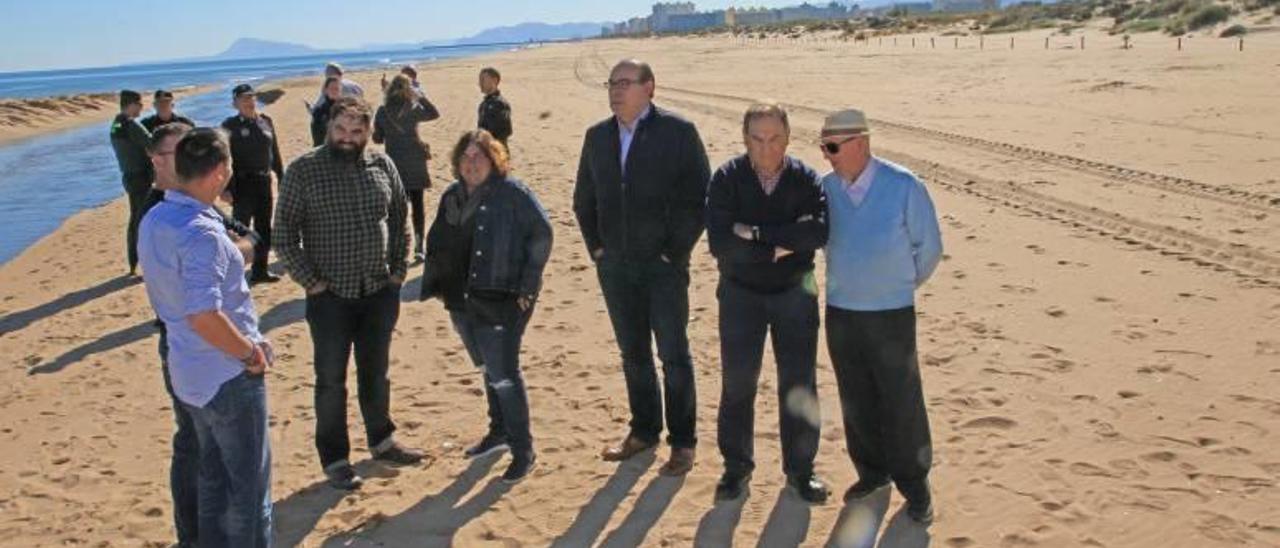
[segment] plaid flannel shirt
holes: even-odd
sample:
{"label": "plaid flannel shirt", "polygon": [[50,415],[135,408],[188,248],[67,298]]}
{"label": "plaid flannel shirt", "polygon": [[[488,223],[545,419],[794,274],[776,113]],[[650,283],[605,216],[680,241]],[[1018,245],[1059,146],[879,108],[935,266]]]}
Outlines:
{"label": "plaid flannel shirt", "polygon": [[346,298],[359,298],[382,290],[393,277],[402,281],[406,276],[410,236],[408,231],[406,195],[396,168],[388,156],[380,152],[368,150],[354,160],[340,158],[326,145],[305,154],[291,163],[280,186],[279,201],[275,216],[275,248],[291,276],[304,288],[311,289],[323,281],[335,295]]}

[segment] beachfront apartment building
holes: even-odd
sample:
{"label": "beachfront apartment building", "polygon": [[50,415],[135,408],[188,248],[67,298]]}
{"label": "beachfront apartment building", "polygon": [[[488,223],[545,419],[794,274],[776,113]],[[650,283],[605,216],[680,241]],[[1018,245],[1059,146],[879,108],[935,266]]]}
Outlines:
{"label": "beachfront apartment building", "polygon": [[[852,18],[858,11],[857,5],[849,6],[834,1],[824,5],[803,4],[781,8],[731,8],[706,12],[698,12],[693,2],[654,3],[650,16],[635,18],[602,30],[602,35],[629,35],[668,32],[688,32],[717,27],[745,27],[803,21],[842,20]],[[953,1],[976,1],[972,0],[948,0]]]}

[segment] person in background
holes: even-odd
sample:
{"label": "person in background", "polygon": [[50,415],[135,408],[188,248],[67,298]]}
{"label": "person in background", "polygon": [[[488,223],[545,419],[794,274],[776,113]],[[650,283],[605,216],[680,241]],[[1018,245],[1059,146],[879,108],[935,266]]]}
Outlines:
{"label": "person in background", "polygon": [[821,179],[828,201],[830,229],[826,250],[826,331],[828,348],[839,391],[848,451],[859,478],[844,494],[845,503],[868,496],[893,482],[906,500],[906,515],[917,523],[928,525],[935,517],[928,478],[932,460],[931,438],[917,356],[915,291],[930,278],[942,256],[942,242],[936,213],[926,187],[911,171],[871,154],[871,132],[863,112],[850,109],[830,114],[822,125],[820,148],[833,170]]}
{"label": "person in background", "polygon": [[342,66],[335,62],[331,62],[325,65],[324,76],[327,78],[335,77],[339,79],[341,83],[341,93],[343,97],[356,97],[363,98],[363,88],[355,82],[344,78],[344,70]]}
{"label": "person in background", "polygon": [[485,130],[474,130],[462,135],[450,156],[457,181],[444,192],[429,235],[428,257],[424,270],[421,298],[440,297],[472,361],[483,375],[489,420],[488,432],[473,446],[464,451],[469,459],[510,448],[513,457],[501,479],[512,484],[528,476],[536,461],[531,435],[528,396],[518,363],[521,341],[541,289],[542,277],[552,246],[552,230],[547,214],[530,189],[510,175],[506,149]]}
{"label": "person in background", "polygon": [[308,106],[311,116],[310,129],[314,148],[322,145],[326,139],[332,106],[341,96],[341,80],[336,77],[327,77],[322,86],[322,94],[320,100],[314,104]]}
{"label": "person in background", "polygon": [[141,124],[150,132],[154,132],[159,126],[170,123],[181,123],[191,127],[196,126],[193,121],[175,112],[175,100],[172,92],[161,89],[155,92],[153,98],[153,106],[155,113],[142,119]]}
{"label": "person in background", "polygon": [[211,128],[194,129],[178,140],[174,150],[177,183],[143,220],[139,241],[141,263],[146,272],[145,289],[153,308],[167,328],[167,365],[174,394],[190,418],[199,448],[199,478],[197,484],[199,546],[271,547],[272,540],[271,455],[264,373],[273,361],[272,347],[259,331],[258,321],[244,272],[243,256],[212,206],[231,178],[229,145],[223,133]]}
{"label": "person in background", "polygon": [[129,216],[126,233],[126,252],[129,276],[136,276],[138,263],[137,244],[138,226],[145,212],[154,176],[154,170],[146,150],[150,140],[150,132],[137,120],[143,108],[142,95],[132,90],[122,90],[119,94],[120,110],[110,126],[109,138],[122,175],[122,182],[129,201]]}
{"label": "person in background", "polygon": [[238,114],[227,118],[220,125],[229,135],[232,156],[233,178],[228,190],[234,217],[240,222],[253,227],[267,245],[257,251],[253,261],[250,276],[250,283],[273,283],[281,279],[268,271],[269,249],[272,235],[273,174],[275,182],[282,180],[284,175],[283,162],[279,147],[279,141],[272,118],[258,110],[255,90],[248,83],[233,87],[233,102]]}
{"label": "person in background", "polygon": [[479,87],[484,96],[479,108],[477,128],[486,130],[510,150],[507,142],[512,134],[511,106],[501,94],[499,87],[501,80],[501,75],[495,67],[484,67],[479,74]]}
{"label": "person in background", "polygon": [[421,262],[424,258],[423,244],[425,220],[424,193],[431,185],[427,165],[431,157],[429,145],[421,140],[418,131],[418,124],[438,119],[440,115],[435,106],[423,95],[415,91],[408,77],[402,74],[396,76],[386,88],[384,104],[376,110],[372,139],[376,143],[385,145],[385,151],[395,164],[408,197],[412,212],[412,223],[414,234],[413,246],[414,260]]}
{"label": "person in background", "polygon": [[276,214],[278,229],[277,251],[291,276],[306,292],[306,316],[314,346],[316,445],[321,467],[331,488],[343,490],[357,489],[364,483],[350,462],[350,440],[348,435],[346,379],[349,359],[354,349],[359,406],[364,419],[367,443],[374,459],[397,465],[410,465],[422,461],[423,453],[400,445],[393,436],[396,429],[390,415],[391,386],[388,376],[391,341],[400,310],[400,290],[406,276],[409,241],[406,198],[396,167],[387,155],[367,148],[373,117],[369,106],[360,98],[343,97],[334,105],[326,143],[294,160],[286,173]]}

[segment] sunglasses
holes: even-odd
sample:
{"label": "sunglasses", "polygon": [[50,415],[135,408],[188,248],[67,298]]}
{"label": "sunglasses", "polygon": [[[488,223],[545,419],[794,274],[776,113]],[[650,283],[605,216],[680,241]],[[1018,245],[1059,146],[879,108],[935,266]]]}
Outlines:
{"label": "sunglasses", "polygon": [[847,138],[841,141],[835,142],[823,142],[819,144],[819,147],[828,154],[833,155],[838,154],[842,146],[845,144],[861,137],[863,135],[855,135],[855,136]]}

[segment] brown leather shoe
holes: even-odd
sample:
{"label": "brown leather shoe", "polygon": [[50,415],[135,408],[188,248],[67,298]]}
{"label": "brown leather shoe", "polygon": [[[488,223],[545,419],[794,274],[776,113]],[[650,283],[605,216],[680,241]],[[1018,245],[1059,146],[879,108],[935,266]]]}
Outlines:
{"label": "brown leather shoe", "polygon": [[629,436],[618,446],[604,449],[601,454],[603,460],[611,462],[617,462],[627,460],[640,453],[654,447],[656,443],[647,443],[633,436]]}
{"label": "brown leather shoe", "polygon": [[671,455],[668,461],[660,468],[659,473],[665,476],[681,476],[686,474],[694,467],[695,451],[693,448],[672,448]]}

